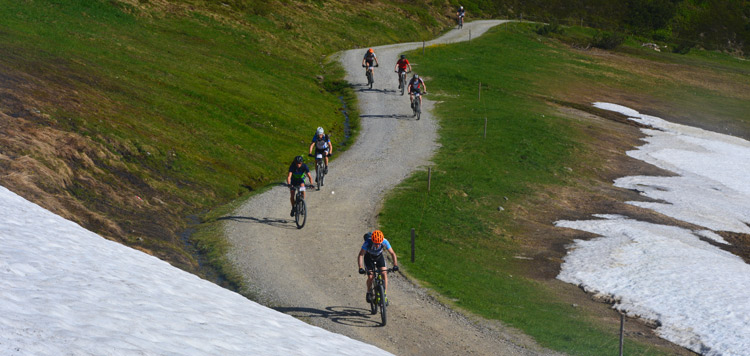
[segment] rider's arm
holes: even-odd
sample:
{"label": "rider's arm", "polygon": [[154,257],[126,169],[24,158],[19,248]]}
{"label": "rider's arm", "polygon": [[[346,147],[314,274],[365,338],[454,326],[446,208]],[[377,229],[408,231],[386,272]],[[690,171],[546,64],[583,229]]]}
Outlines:
{"label": "rider's arm", "polygon": [[290,171],[288,174],[286,181],[287,185],[290,185],[291,183],[292,172]]}
{"label": "rider's arm", "polygon": [[393,249],[391,248],[389,248],[388,251],[391,256],[393,263],[394,266],[398,266],[397,257]]}
{"label": "rider's arm", "polygon": [[311,187],[313,185],[312,182],[313,182],[313,178],[311,177],[311,173],[308,171],[306,174],[310,183]]}
{"label": "rider's arm", "polygon": [[315,142],[311,143],[309,150],[309,154],[312,154],[314,145],[315,145]]}
{"label": "rider's arm", "polygon": [[357,257],[358,268],[363,268],[363,257],[365,253],[365,251],[364,249],[360,249],[360,250]]}
{"label": "rider's arm", "polygon": [[328,148],[329,146],[328,153],[330,155],[331,155],[333,151],[333,149],[331,141],[329,139],[328,144]]}
{"label": "rider's arm", "polygon": [[424,81],[420,78],[422,86],[422,89],[423,87],[425,94],[427,91],[426,86]]}

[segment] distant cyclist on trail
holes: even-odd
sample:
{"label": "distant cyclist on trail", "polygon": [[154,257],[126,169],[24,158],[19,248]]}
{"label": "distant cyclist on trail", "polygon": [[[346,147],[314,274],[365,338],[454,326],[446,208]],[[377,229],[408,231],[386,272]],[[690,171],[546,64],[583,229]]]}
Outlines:
{"label": "distant cyclist on trail", "polygon": [[459,26],[462,26],[463,24],[463,20],[465,16],[465,11],[463,6],[460,6],[457,12],[457,19]]}
{"label": "distant cyclist on trail", "polygon": [[405,55],[401,55],[399,60],[397,62],[394,69],[398,74],[399,78],[399,89],[401,89],[400,77],[402,72],[409,72],[412,70],[409,61],[407,60]]}
{"label": "distant cyclist on trail", "polygon": [[[378,61],[373,49],[369,48],[367,52],[365,54],[363,59],[362,64],[366,69],[366,71],[371,67],[373,66],[373,62],[377,67],[379,65]],[[373,70],[373,76],[374,74],[374,68]]]}
{"label": "distant cyclist on trail", "polygon": [[313,148],[315,148],[316,156],[321,153],[324,158],[325,164],[325,174],[329,173],[328,172],[328,163],[329,159],[328,156],[332,154],[332,145],[329,136],[324,134],[324,130],[322,127],[318,127],[309,149],[309,153],[313,155]]}
{"label": "distant cyclist on trail", "polygon": [[[399,270],[398,266],[397,257],[390,244],[384,237],[383,232],[378,229],[364,235],[365,240],[358,254],[357,259],[360,274],[368,273],[366,284],[367,289],[366,300],[369,304],[373,298],[372,289],[372,285],[375,274],[374,272],[375,268],[379,268],[383,273],[386,299],[387,304],[387,291],[388,287],[387,268],[384,255],[382,253],[384,249],[388,251],[390,255],[394,265],[392,270],[395,272]],[[366,269],[363,268],[363,262]]]}
{"label": "distant cyclist on trail", "polygon": [[302,156],[296,156],[290,166],[286,182],[290,189],[290,200],[292,208],[290,216],[294,216],[295,212],[295,187],[299,186],[304,198],[305,198],[305,187],[304,178],[306,174],[310,182],[313,182],[309,169],[306,165]]}
{"label": "distant cyclist on trail", "polygon": [[[425,93],[427,92],[425,84],[423,79],[416,74],[414,74],[412,78],[408,84],[408,91],[410,95],[411,105],[412,109],[414,109],[414,97],[415,93]],[[420,108],[422,103],[422,97],[420,94],[419,98]],[[424,90],[420,92],[420,88]]]}

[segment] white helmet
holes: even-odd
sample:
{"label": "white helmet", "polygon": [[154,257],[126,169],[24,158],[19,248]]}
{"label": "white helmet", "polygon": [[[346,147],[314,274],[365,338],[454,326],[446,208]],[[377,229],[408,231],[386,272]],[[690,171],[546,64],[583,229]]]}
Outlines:
{"label": "white helmet", "polygon": [[463,6],[460,6],[460,9],[463,10]]}
{"label": "white helmet", "polygon": [[316,133],[317,135],[321,135],[324,134],[324,129],[322,127],[318,127]]}

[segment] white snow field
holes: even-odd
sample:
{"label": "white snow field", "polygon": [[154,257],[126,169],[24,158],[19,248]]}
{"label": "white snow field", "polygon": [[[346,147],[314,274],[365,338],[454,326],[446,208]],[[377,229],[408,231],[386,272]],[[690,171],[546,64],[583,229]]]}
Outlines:
{"label": "white snow field", "polygon": [[703,228],[693,231],[678,227],[653,224],[617,215],[595,214],[596,219],[581,221],[558,221],[555,225],[589,232],[602,236],[588,241],[577,240],[570,248],[557,279],[584,287],[587,291],[612,297],[616,301],[614,307],[632,317],[640,317],[656,321],[659,326],[655,331],[662,337],[704,355],[750,355],[750,266],[740,258],[706,241],[708,239],[719,245],[727,243],[715,231],[750,232],[750,142],[739,138],[668,122],[656,117],[641,114],[630,108],[608,103],[594,103],[597,107],[625,114],[635,121],[650,125],[652,129],[644,129],[646,144],[626,154],[675,173],[674,177],[635,176],[616,179],[615,186],[636,190],[658,202],[628,202]]}
{"label": "white snow field", "polygon": [[28,201],[0,186],[0,355],[312,355],[390,355],[375,347],[307,324],[292,317],[262,306],[239,295],[174,267],[154,257],[103,238]]}

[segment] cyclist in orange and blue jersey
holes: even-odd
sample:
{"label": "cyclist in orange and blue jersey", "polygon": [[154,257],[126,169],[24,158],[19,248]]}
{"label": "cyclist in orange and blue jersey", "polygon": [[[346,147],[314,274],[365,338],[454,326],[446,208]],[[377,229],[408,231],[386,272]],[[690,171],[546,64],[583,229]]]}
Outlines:
{"label": "cyclist in orange and blue jersey", "polygon": [[394,265],[392,270],[395,272],[399,270],[398,266],[397,257],[390,244],[384,237],[384,234],[379,229],[364,235],[365,240],[357,257],[360,274],[368,273],[366,285],[367,287],[366,301],[370,303],[372,299],[372,285],[375,274],[374,271],[376,267],[383,272],[385,292],[387,297],[388,280],[387,275],[387,268],[382,250],[388,251],[390,255]]}

